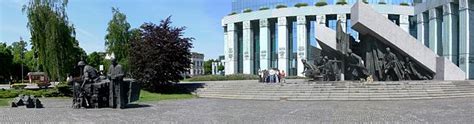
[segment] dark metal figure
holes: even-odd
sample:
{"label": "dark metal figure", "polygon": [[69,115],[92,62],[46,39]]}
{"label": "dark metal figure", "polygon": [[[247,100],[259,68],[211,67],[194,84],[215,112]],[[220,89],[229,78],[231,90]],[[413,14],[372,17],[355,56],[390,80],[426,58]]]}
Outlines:
{"label": "dark metal figure", "polygon": [[387,53],[385,57],[384,56],[385,63],[384,67],[385,79],[386,81],[390,81],[403,80],[403,75],[402,71],[401,64],[398,60],[397,56],[392,52],[391,53],[391,49],[387,47],[386,49]]}
{"label": "dark metal figure", "polygon": [[109,98],[110,100],[108,105],[114,108],[118,107],[119,108],[124,108],[124,95],[121,89],[120,90],[123,81],[124,75],[125,77],[124,72],[121,65],[118,64],[115,58],[114,58],[111,60],[112,64],[109,68],[108,73],[109,80],[111,81],[112,85],[109,85]]}

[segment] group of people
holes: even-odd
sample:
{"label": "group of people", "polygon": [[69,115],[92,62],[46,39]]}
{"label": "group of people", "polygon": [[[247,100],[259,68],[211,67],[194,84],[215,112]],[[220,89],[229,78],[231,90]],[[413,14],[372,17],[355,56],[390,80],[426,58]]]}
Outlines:
{"label": "group of people", "polygon": [[280,82],[284,83],[285,81],[286,74],[284,70],[280,70],[276,68],[271,68],[273,69],[265,70],[260,70],[260,68],[258,72],[259,78],[259,82],[266,83],[280,83]]}

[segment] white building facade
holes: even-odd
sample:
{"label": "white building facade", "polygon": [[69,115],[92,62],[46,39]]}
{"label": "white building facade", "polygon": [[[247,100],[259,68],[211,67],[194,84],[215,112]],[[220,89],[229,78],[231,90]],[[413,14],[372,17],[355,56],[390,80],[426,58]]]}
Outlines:
{"label": "white building facade", "polygon": [[[317,58],[315,54],[319,48],[315,38],[316,34],[324,34],[324,32],[315,32],[315,26],[318,24],[323,24],[333,29],[336,29],[337,20],[343,20],[345,31],[357,39],[359,34],[350,28],[350,10],[352,6],[357,0],[348,0],[348,3],[344,5],[336,4],[336,0],[327,0],[328,5],[320,6],[314,6],[320,0],[286,0],[286,2],[281,2],[281,0],[264,0],[260,1],[250,0],[233,0],[233,11],[238,13],[227,16],[222,19],[222,25],[224,29],[224,39],[225,71],[226,75],[239,73],[248,74],[256,74],[259,69],[264,69],[277,68],[284,71],[290,76],[301,76],[304,69],[301,60],[304,59],[311,62]],[[384,14],[389,19],[411,34],[416,37],[418,32],[416,22],[415,12],[410,0],[368,0],[369,4],[380,13]],[[307,6],[295,7],[295,4],[307,3]],[[283,4],[288,7],[280,8]]]}
{"label": "white building facade", "polygon": [[470,51],[474,51],[474,8],[474,0],[419,0],[415,2],[415,12],[417,19],[417,37],[418,41],[424,44],[431,49],[436,52],[439,56],[443,56],[457,65],[466,73],[466,77],[470,79],[474,79],[474,56],[470,55]]}
{"label": "white building facade", "polygon": [[204,54],[193,52],[191,54],[191,58],[190,58],[192,63],[190,68],[189,71],[190,76],[204,75],[205,71],[204,73]]}

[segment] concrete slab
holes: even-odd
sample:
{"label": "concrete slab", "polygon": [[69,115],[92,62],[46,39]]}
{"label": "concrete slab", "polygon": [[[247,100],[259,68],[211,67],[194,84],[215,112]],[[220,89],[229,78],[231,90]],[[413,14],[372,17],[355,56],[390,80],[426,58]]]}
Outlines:
{"label": "concrete slab", "polygon": [[[369,34],[390,47],[396,49],[396,51],[400,51],[403,56],[410,56],[413,60],[424,68],[433,73],[437,73],[437,79],[448,80],[465,80],[466,78],[459,75],[465,75],[460,68],[451,63],[444,60],[439,60],[437,55],[430,49],[425,46],[419,42],[413,37],[408,33],[381,14],[376,12],[373,8],[366,4],[362,2],[358,2],[351,8],[351,16],[352,28],[362,34]],[[439,67],[437,70],[437,65]]]}

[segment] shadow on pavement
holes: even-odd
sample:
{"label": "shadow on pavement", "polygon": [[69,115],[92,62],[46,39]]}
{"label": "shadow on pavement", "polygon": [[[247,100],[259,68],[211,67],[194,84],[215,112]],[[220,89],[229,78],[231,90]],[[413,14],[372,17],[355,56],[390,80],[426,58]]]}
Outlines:
{"label": "shadow on pavement", "polygon": [[128,104],[125,109],[131,109],[138,108],[142,108],[151,107],[151,105],[145,104],[139,104],[133,103],[135,104]]}

